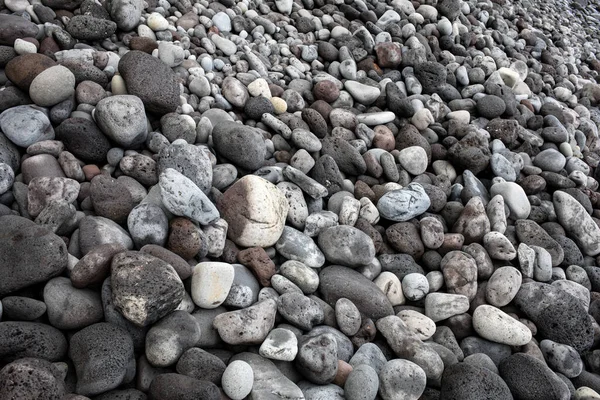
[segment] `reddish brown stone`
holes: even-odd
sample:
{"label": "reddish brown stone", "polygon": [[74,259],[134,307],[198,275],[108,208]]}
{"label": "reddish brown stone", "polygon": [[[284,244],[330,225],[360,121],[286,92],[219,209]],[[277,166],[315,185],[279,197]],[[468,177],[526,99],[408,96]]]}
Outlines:
{"label": "reddish brown stone", "polygon": [[26,54],[16,57],[7,63],[5,70],[6,77],[17,86],[23,90],[28,91],[32,81],[35,77],[48,68],[49,68],[58,64],[49,57],[45,55],[37,53],[32,53],[30,54]]}
{"label": "reddish brown stone", "polygon": [[390,152],[395,149],[396,143],[395,138],[391,130],[387,127],[383,125],[375,126],[374,132],[375,134],[373,140],[373,147],[380,148]]}
{"label": "reddish brown stone", "polygon": [[237,255],[237,260],[242,264],[249,268],[256,276],[262,286],[266,287],[271,286],[270,279],[276,272],[275,265],[266,252],[262,247],[253,247],[240,251]]}
{"label": "reddish brown stone", "polygon": [[400,65],[402,60],[401,53],[402,52],[400,47],[394,43],[390,42],[383,42],[385,43],[380,43],[375,46],[375,50],[377,57],[378,65],[384,68],[395,68]]}
{"label": "reddish brown stone", "polygon": [[202,246],[202,239],[203,239],[199,230],[188,218],[178,217],[170,221],[170,231],[168,241],[167,248],[184,259],[185,260],[191,259],[198,254]]}
{"label": "reddish brown stone", "polygon": [[386,231],[386,236],[391,246],[401,253],[405,253],[411,255],[416,260],[420,259],[424,252],[424,246],[421,240],[419,232],[416,226],[410,222],[401,222],[391,225]]}
{"label": "reddish brown stone", "polygon": [[133,50],[139,50],[152,55],[153,50],[158,48],[158,43],[154,40],[150,38],[144,37],[133,37],[130,41],[130,48]]}
{"label": "reddish brown stone", "polygon": [[119,253],[128,250],[119,243],[109,243],[95,247],[76,263],[70,273],[70,277],[72,284],[75,288],[83,288],[93,284],[98,284],[103,282],[106,277],[110,274],[111,263],[114,256]]}
{"label": "reddish brown stone", "polygon": [[316,100],[322,100],[326,102],[330,103],[336,100],[339,96],[340,92],[335,83],[329,80],[324,80],[319,82],[315,85],[313,90],[313,94]]}
{"label": "reddish brown stone", "polygon": [[366,343],[372,342],[375,338],[377,330],[374,322],[370,319],[366,319],[359,330],[351,339],[352,342],[357,348],[361,346]]}
{"label": "reddish brown stone", "polygon": [[82,167],[83,173],[84,171],[85,178],[87,181],[91,181],[94,177],[100,174],[101,174],[101,172],[98,166],[93,164],[89,164]]}
{"label": "reddish brown stone", "polygon": [[353,368],[351,365],[346,362],[342,360],[338,360],[338,368],[337,373],[332,383],[339,386],[343,388],[348,377],[351,372],[352,372]]}

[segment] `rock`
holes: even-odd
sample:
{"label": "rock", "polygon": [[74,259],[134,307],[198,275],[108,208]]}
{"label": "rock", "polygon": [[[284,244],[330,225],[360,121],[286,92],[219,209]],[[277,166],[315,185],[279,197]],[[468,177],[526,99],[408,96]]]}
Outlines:
{"label": "rock", "polygon": [[103,322],[89,326],[77,332],[71,339],[70,343],[69,356],[73,362],[78,377],[76,389],[77,393],[86,396],[93,396],[118,387],[125,379],[132,364],[135,365],[134,352],[132,339],[126,331],[115,325]]}
{"label": "rock", "polygon": [[[131,210],[127,219],[127,227],[136,248],[140,249],[147,245],[152,245],[165,246],[168,235],[168,219],[164,211],[159,206],[148,203],[142,203]],[[186,268],[189,268],[186,263]]]}
{"label": "rock", "polygon": [[161,192],[162,201],[166,208],[173,214],[187,217],[197,222],[202,225],[208,225],[215,221],[220,217],[219,212],[215,206],[196,184],[191,180],[173,168],[168,168],[160,174],[159,181],[159,185]]}
{"label": "rock", "polygon": [[240,360],[235,360],[228,365],[223,375],[222,382],[223,392],[233,400],[243,400],[252,390],[254,379],[254,375],[252,367],[247,362]]}
{"label": "rock", "polygon": [[570,195],[562,191],[555,191],[553,197],[554,208],[559,222],[571,236],[585,255],[594,256],[600,254],[600,229],[582,205],[574,198]]}
{"label": "rock", "polygon": [[128,233],[120,226],[113,221],[103,217],[97,217],[87,216],[80,222],[79,231],[79,249],[82,255],[85,255],[98,246],[111,243],[118,244],[127,249],[133,249],[133,243]]}
{"label": "rock", "polygon": [[501,195],[503,198],[510,211],[510,217],[516,220],[521,219],[526,219],[529,215],[531,211],[531,206],[523,189],[517,184],[513,182],[503,182],[492,185],[490,192],[491,196]]}
{"label": "rock", "polygon": [[344,392],[345,398],[351,400],[369,398],[375,398],[379,389],[379,379],[376,371],[371,367],[365,364],[358,366],[352,370],[348,376],[344,385]]}
{"label": "rock", "polygon": [[15,41],[17,38],[36,37],[39,30],[38,26],[24,18],[18,15],[2,14],[0,17],[0,45],[4,45],[13,46]]}
{"label": "rock", "polygon": [[165,146],[159,153],[157,163],[157,170],[159,174],[163,172],[168,168],[174,169],[193,181],[204,193],[208,193],[212,185],[213,177],[213,171],[210,159],[207,154],[199,147],[181,141],[177,141],[169,146]]}
{"label": "rock", "polygon": [[146,336],[145,347],[145,354],[147,359],[150,364],[156,367],[167,367],[175,364],[186,350],[196,345],[200,338],[201,333],[200,328],[195,318],[185,311],[177,310],[169,314],[151,327]]}
{"label": "rock", "polygon": [[411,146],[401,150],[398,156],[400,163],[405,170],[411,174],[416,176],[421,174],[425,172],[427,168],[428,162],[427,154],[425,150],[421,147],[417,146]]}
{"label": "rock", "polygon": [[414,183],[405,188],[391,191],[383,195],[378,201],[377,206],[381,216],[389,220],[401,222],[409,220],[424,213],[430,207],[431,203],[430,199],[424,189],[420,184]]}
{"label": "rock", "polygon": [[73,330],[80,329],[98,322],[102,321],[104,316],[101,299],[98,293],[88,289],[78,289],[72,286],[71,282],[68,278],[62,277],[52,278],[45,286],[43,294],[45,304],[47,305],[48,318],[51,325],[59,329],[68,330]]}
{"label": "rock", "polygon": [[77,39],[94,41],[95,40],[101,40],[107,38],[116,32],[117,27],[116,23],[110,20],[102,18],[97,18],[91,15],[74,15],[69,21],[66,26],[66,29],[72,37]]}
{"label": "rock", "polygon": [[227,232],[228,238],[240,246],[249,247],[268,247],[276,243],[283,231],[289,206],[285,197],[275,186],[266,180],[254,175],[246,175],[231,186],[222,196],[218,203],[218,207],[223,219],[227,221],[229,228]]}
{"label": "rock", "polygon": [[486,95],[478,100],[476,104],[477,110],[482,117],[489,119],[493,119],[500,116],[504,113],[506,109],[506,105],[503,99],[500,97],[492,95]]}
{"label": "rock", "polygon": [[473,313],[473,326],[476,332],[482,337],[493,342],[505,344],[512,346],[522,346],[530,342],[532,335],[528,327],[497,308],[489,305],[479,305]]}
{"label": "rock", "polygon": [[464,313],[469,310],[469,301],[467,297],[463,295],[440,293],[429,293],[425,299],[425,314],[435,322],[436,322],[450,318],[450,317]]}
{"label": "rock", "polygon": [[29,398],[35,398],[60,399],[66,394],[66,388],[61,375],[59,368],[48,361],[36,358],[24,358],[8,364],[0,371],[0,396],[6,399]]}
{"label": "rock", "polygon": [[96,176],[91,180],[90,191],[90,197],[96,214],[112,220],[118,223],[122,223],[126,221],[134,206],[134,201],[131,194],[125,184],[109,176],[101,174]]}
{"label": "rock", "polygon": [[513,301],[537,327],[539,337],[552,340],[572,347],[581,352],[590,347],[593,341],[593,329],[585,309],[577,299],[555,286],[537,282],[523,284]]}
{"label": "rock", "polygon": [[123,31],[131,31],[135,29],[139,23],[142,12],[144,8],[142,2],[138,0],[113,0],[110,4],[110,9],[109,11],[113,21],[116,23],[118,28]]}
{"label": "rock", "polygon": [[338,362],[337,345],[335,337],[329,333],[323,333],[313,336],[302,336],[299,341],[298,350],[298,354],[295,362],[298,369],[305,378],[314,383],[319,384],[325,384],[333,381],[338,371]]}
{"label": "rock", "polygon": [[4,277],[0,283],[0,295],[2,296],[38,283],[44,282],[53,277],[61,274],[63,270],[67,267],[68,259],[67,247],[61,238],[57,236],[48,229],[22,217],[9,215],[0,217],[0,223],[3,228],[0,237],[0,257],[3,261],[0,265],[0,272]]}
{"label": "rock", "polygon": [[280,295],[277,301],[277,307],[279,314],[289,322],[295,326],[306,331],[310,331],[314,326],[322,323],[324,319],[324,315],[323,310],[318,303],[310,298],[305,296],[301,293],[293,292],[288,292]]}
{"label": "rock", "polygon": [[[250,127],[232,122],[223,122],[214,126],[212,134],[215,150],[221,155],[229,160],[234,164],[246,170],[253,171],[263,166],[266,154],[266,149],[264,141],[261,134],[256,130]],[[240,154],[235,150],[241,147],[245,148],[244,154]]]}
{"label": "rock", "polygon": [[175,309],[183,299],[184,291],[183,284],[172,266],[160,259],[140,252],[128,251],[116,255],[113,259],[111,269],[111,279],[114,305],[128,320],[139,326],[145,326],[153,323]]}
{"label": "rock", "polygon": [[36,300],[31,298],[18,296],[7,296],[2,299],[2,308],[5,319],[16,321],[32,321],[38,319],[46,312],[47,308],[46,304],[42,301]]}
{"label": "rock", "polygon": [[76,200],[79,193],[80,185],[77,181],[68,178],[56,177],[49,178],[47,177],[39,177],[31,180],[29,184],[29,188],[27,196],[28,204],[28,212],[33,217],[38,216],[41,212],[50,202],[58,200],[63,200],[68,203],[72,203]]}
{"label": "rock", "polygon": [[513,267],[501,267],[496,269],[488,281],[485,290],[485,299],[490,304],[497,307],[502,307],[508,305],[515,297],[522,283],[522,275],[520,271]]}
{"label": "rock", "polygon": [[380,393],[383,400],[388,400],[400,398],[408,400],[418,400],[425,390],[426,384],[426,377],[425,373],[421,367],[411,361],[400,359],[394,359],[385,363],[379,373]]}
{"label": "rock", "polygon": [[59,125],[56,130],[56,138],[62,142],[67,150],[77,157],[87,162],[101,164],[106,162],[107,155],[112,146],[108,139],[97,126],[94,122],[84,118],[68,118]]}
{"label": "rock", "polygon": [[98,103],[95,108],[94,117],[98,125],[104,134],[121,146],[128,148],[135,148],[145,141],[147,136],[147,129],[144,105],[138,97],[131,95],[118,95],[105,98]]}
{"label": "rock", "polygon": [[325,262],[325,256],[311,238],[301,232],[290,227],[286,226],[276,244],[276,248],[279,254],[288,259],[302,262],[303,263],[312,268],[320,268]]}
{"label": "rock", "polygon": [[[9,140],[16,145],[22,147],[28,147],[37,142],[54,139],[55,133],[53,128],[47,116],[41,111],[31,106],[24,105],[10,108],[0,114],[0,129]],[[8,163],[12,167],[14,163]],[[11,147],[7,146],[9,151]]]}
{"label": "rock", "polygon": [[394,313],[391,304],[383,292],[372,282],[359,273],[349,268],[340,266],[330,266],[323,269],[319,275],[320,280],[319,289],[325,301],[333,307],[340,298],[346,298],[356,305],[359,310],[370,318],[375,320]]}
{"label": "rock", "polygon": [[149,397],[163,400],[173,400],[187,398],[194,398],[210,400],[219,400],[221,397],[219,389],[216,385],[208,381],[195,379],[187,376],[173,373],[165,373],[157,376],[153,379],[149,389]]}
{"label": "rock", "polygon": [[290,330],[282,328],[276,328],[271,330],[268,335],[260,346],[259,353],[261,356],[269,359],[285,361],[293,361],[297,355],[298,349],[298,341],[296,335]]}
{"label": "rock", "polygon": [[509,400],[513,398],[508,386],[498,375],[487,369],[463,363],[458,363],[446,368],[442,377],[442,381],[440,399],[454,399],[475,400],[485,398],[503,400]]}
{"label": "rock", "polygon": [[506,383],[515,397],[520,398],[541,399],[570,399],[570,393],[565,383],[557,376],[541,361],[530,355],[521,353],[517,353],[506,358],[500,363],[499,368],[500,375]]}
{"label": "rock", "polygon": [[583,362],[578,352],[570,346],[554,342],[547,339],[540,342],[540,349],[547,363],[553,370],[562,374],[569,378],[573,378],[579,376],[583,369]]}
{"label": "rock", "polygon": [[139,97],[148,111],[162,115],[171,112],[175,111],[179,104],[179,86],[176,79],[176,76],[172,70],[158,59],[146,53],[136,50],[132,50],[120,58],[118,69],[126,84],[128,93]]}
{"label": "rock", "polygon": [[529,220],[520,220],[515,223],[517,237],[521,243],[524,243],[530,246],[538,246],[546,249],[552,258],[552,266],[558,266],[563,262],[564,256],[564,251],[562,246],[555,240],[542,228],[535,222],[530,220]]}
{"label": "rock", "polygon": [[232,265],[220,262],[202,262],[196,266],[192,277],[191,290],[192,299],[197,306],[207,309],[215,308],[221,305],[226,299],[234,280],[234,269]]}
{"label": "rock", "polygon": [[277,310],[276,300],[268,299],[259,302],[250,307],[241,310],[228,312],[217,315],[213,321],[213,325],[217,330],[220,336],[224,342],[234,345],[239,344],[257,344],[262,343],[267,336],[269,332],[273,327]]}
{"label": "rock", "polygon": [[227,366],[219,357],[197,347],[192,347],[185,351],[177,363],[176,368],[177,372],[184,375],[197,379],[206,380],[215,384],[220,384],[224,372]]}
{"label": "rock", "polygon": [[0,322],[0,357],[5,361],[10,362],[22,358],[30,357],[43,359],[54,362],[64,359],[67,352],[67,340],[61,331],[49,325],[36,322],[14,321]]}
{"label": "rock", "polygon": [[29,94],[32,100],[39,106],[48,107],[55,105],[69,98],[75,92],[75,75],[67,68],[60,65],[56,65],[44,70],[33,79],[29,88]]}
{"label": "rock", "polygon": [[325,257],[330,263],[342,265],[350,267],[357,267],[369,264],[375,256],[375,249],[372,241],[370,237],[361,231],[353,227],[340,225],[341,226],[332,227],[325,230],[319,235],[319,247],[324,251]]}

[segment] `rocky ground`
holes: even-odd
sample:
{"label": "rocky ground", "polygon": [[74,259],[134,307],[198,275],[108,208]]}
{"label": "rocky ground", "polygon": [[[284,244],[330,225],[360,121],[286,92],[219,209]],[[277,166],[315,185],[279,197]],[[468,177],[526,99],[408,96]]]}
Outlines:
{"label": "rocky ground", "polygon": [[600,399],[600,233],[599,52],[600,5],[596,1],[414,0],[219,0],[111,0],[0,0],[0,399],[114,400],[249,399],[363,400]]}

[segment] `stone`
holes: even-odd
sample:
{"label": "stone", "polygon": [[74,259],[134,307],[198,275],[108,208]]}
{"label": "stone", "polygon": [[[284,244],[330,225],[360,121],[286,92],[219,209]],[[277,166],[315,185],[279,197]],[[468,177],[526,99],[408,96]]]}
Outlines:
{"label": "stone", "polygon": [[250,307],[241,310],[228,312],[217,315],[213,321],[213,325],[218,332],[223,341],[231,345],[242,344],[259,344],[263,342],[274,325],[277,308],[276,300],[269,299],[260,301]]}
{"label": "stone", "polygon": [[540,342],[540,349],[549,367],[550,367],[555,371],[564,375],[568,378],[573,378],[579,376],[583,369],[583,362],[578,352],[570,346],[569,346],[546,339]]}
{"label": "stone", "polygon": [[422,185],[416,183],[412,183],[405,188],[393,190],[384,194],[376,204],[381,216],[392,221],[404,222],[422,214],[430,207],[431,203],[430,199]]}
{"label": "stone", "polygon": [[526,219],[529,215],[531,211],[531,206],[523,189],[517,184],[513,182],[504,182],[500,183],[495,183],[490,190],[490,195],[493,197],[500,194],[503,198],[510,211],[510,218],[517,220],[520,219]]}
{"label": "stone", "polygon": [[48,229],[38,225],[27,219],[17,216],[8,215],[0,217],[0,223],[3,228],[0,237],[0,257],[3,261],[0,266],[0,271],[4,277],[0,283],[0,296],[8,294],[35,284],[45,282],[52,277],[60,275],[67,266],[68,262],[67,248],[63,240]]}
{"label": "stone", "polygon": [[411,146],[401,150],[398,156],[400,163],[405,170],[411,174],[416,176],[421,174],[425,172],[427,168],[428,164],[428,160],[426,151],[422,147],[416,146]]}
{"label": "stone", "polygon": [[179,104],[179,88],[174,71],[156,58],[146,53],[137,50],[133,50],[121,57],[118,67],[119,72],[125,81],[128,93],[139,97],[142,101],[146,110],[162,115],[175,111]]}
{"label": "stone", "polygon": [[191,291],[192,298],[197,306],[208,309],[215,308],[221,305],[225,300],[231,288],[234,278],[234,269],[232,265],[220,262],[203,262],[198,264],[195,268],[192,276]]}
{"label": "stone", "polygon": [[[262,167],[265,161],[266,151],[266,147],[262,136],[256,129],[232,122],[222,122],[213,127],[212,137],[215,149],[217,153],[231,161],[234,164],[246,170],[253,171]],[[241,155],[236,149],[243,148],[246,150]]]}
{"label": "stone", "polygon": [[147,129],[144,104],[139,97],[131,95],[116,95],[101,100],[96,106],[94,113],[94,117],[99,127],[106,136],[124,148],[134,148],[145,142],[147,135]]}
{"label": "stone", "polygon": [[288,292],[286,293],[282,293],[277,300],[277,308],[280,315],[293,325],[298,327],[306,331],[310,331],[313,327],[322,323],[324,319],[324,315],[323,310],[317,302],[301,293],[295,292]]}
{"label": "stone", "polygon": [[17,38],[36,37],[39,30],[37,25],[18,15],[2,14],[0,17],[0,45],[4,45],[13,46],[15,41]]}
{"label": "stone", "polygon": [[59,177],[38,177],[31,180],[29,184],[29,188],[27,196],[28,204],[28,213],[33,217],[38,216],[41,212],[51,201],[63,200],[70,204],[76,200],[80,189],[80,184],[76,181],[72,179]]}
{"label": "stone", "polygon": [[497,268],[488,280],[485,291],[485,299],[490,304],[497,307],[503,307],[509,304],[515,297],[522,283],[522,275],[520,271],[513,267],[508,266]]}
{"label": "stone", "polygon": [[145,355],[149,363],[155,367],[168,367],[176,364],[184,352],[195,345],[200,339],[201,334],[199,325],[195,318],[187,312],[182,310],[176,310],[166,316],[151,327],[146,336],[145,347]]}
{"label": "stone", "polygon": [[14,296],[7,296],[2,299],[2,309],[5,319],[16,321],[32,321],[38,319],[46,312],[47,308],[46,304],[42,301],[36,300],[28,297]]}
{"label": "stone", "polygon": [[552,258],[552,266],[558,266],[564,261],[564,248],[541,227],[536,222],[529,220],[520,220],[515,223],[517,237],[521,243],[524,243],[530,246],[538,246],[546,249]]}
{"label": "stone", "polygon": [[138,0],[115,0],[110,3],[110,7],[109,11],[112,19],[120,30],[127,32],[135,29],[139,23],[144,7],[142,2]]}
{"label": "stone", "polygon": [[117,254],[113,259],[111,267],[111,279],[114,305],[123,316],[138,326],[146,326],[151,324],[173,311],[180,303],[184,295],[183,283],[172,266],[160,259],[148,254],[132,251]]}
{"label": "stone", "polygon": [[117,27],[116,23],[110,20],[89,15],[74,15],[69,21],[66,26],[66,30],[72,37],[76,39],[93,41],[97,40],[101,40],[109,37],[116,32]]}
{"label": "stone", "polygon": [[186,398],[193,398],[211,400],[219,400],[221,396],[219,388],[213,383],[203,380],[196,379],[183,375],[172,373],[165,373],[157,376],[152,380],[148,393],[150,398],[169,400],[174,400]]}
{"label": "stone", "polygon": [[184,375],[197,379],[206,380],[215,384],[220,384],[224,372],[227,366],[219,357],[197,347],[191,347],[182,354],[177,363],[176,368],[177,372]]}
{"label": "stone", "polygon": [[96,214],[112,220],[118,223],[122,223],[127,220],[128,216],[134,207],[134,201],[131,194],[125,184],[109,176],[101,174],[92,178],[90,188],[90,197]]}
{"label": "stone", "polygon": [[293,361],[297,355],[298,349],[298,340],[295,334],[291,330],[283,328],[276,328],[271,330],[259,348],[259,354],[263,357],[270,359],[284,361]]}
{"label": "stone", "polygon": [[115,255],[127,249],[118,243],[109,243],[94,247],[94,248],[80,259],[70,270],[70,278],[72,283],[75,288],[84,288],[89,285],[102,283],[110,273],[110,267],[112,259]]}
{"label": "stone", "polygon": [[346,267],[340,266],[330,266],[323,269],[319,275],[320,282],[319,287],[323,300],[333,307],[340,298],[346,298],[354,303],[362,313],[375,320],[394,313],[390,302],[383,292],[371,281],[358,272]]}
{"label": "stone", "polygon": [[467,297],[463,295],[442,293],[429,293],[425,298],[425,314],[435,322],[441,321],[460,314],[467,312],[469,308],[469,301]]}
{"label": "stone", "polygon": [[589,214],[585,210],[585,209],[575,198],[563,191],[555,191],[553,197],[553,202],[555,211],[559,222],[574,240],[585,255],[594,256],[600,254],[600,229]]}
{"label": "stone", "polygon": [[497,308],[489,305],[479,305],[473,313],[473,326],[476,332],[482,337],[493,342],[505,344],[512,346],[522,346],[530,342],[532,335],[528,327]]}
{"label": "stone", "polygon": [[70,342],[69,356],[73,362],[77,376],[76,393],[86,396],[93,396],[118,387],[125,379],[132,364],[135,364],[133,342],[128,333],[120,327],[106,322],[102,322],[87,327],[74,334]]}
{"label": "stone", "polygon": [[69,69],[61,65],[57,65],[48,68],[41,72],[33,79],[29,88],[29,94],[32,100],[39,106],[48,107],[55,105],[69,98],[75,92],[75,76]]}
{"label": "stone", "polygon": [[375,398],[379,389],[379,378],[376,371],[368,365],[362,364],[353,369],[348,376],[344,385],[344,394],[346,399],[350,400],[370,398]]}
{"label": "stone", "polygon": [[476,104],[477,110],[482,117],[489,119],[493,119],[500,116],[505,113],[506,108],[506,104],[502,98],[494,95],[486,95],[478,100]]}
{"label": "stone", "polygon": [[458,363],[446,368],[442,377],[440,398],[445,399],[454,399],[475,400],[483,398],[502,400],[511,400],[513,397],[509,388],[499,375],[486,368],[476,366],[465,363]]}
{"label": "stone", "polygon": [[499,365],[499,374],[506,383],[515,397],[519,398],[544,399],[570,399],[570,393],[566,384],[549,368],[543,362],[528,354],[518,353],[505,358]]}
{"label": "stone", "polygon": [[215,221],[220,217],[219,212],[216,207],[204,193],[191,180],[173,168],[168,168],[160,174],[159,181],[159,186],[161,190],[162,201],[166,208],[173,214],[187,217],[197,222],[202,225],[208,225]]}
{"label": "stone", "polygon": [[136,248],[140,249],[147,245],[154,245],[163,246],[166,244],[168,235],[168,218],[162,208],[156,205],[148,203],[142,203],[132,209],[127,218],[127,227]]}
{"label": "stone", "polygon": [[56,130],[56,138],[62,142],[67,150],[81,160],[91,163],[102,164],[106,162],[108,153],[111,148],[109,140],[93,121],[83,118],[68,118],[59,125]]}
{"label": "stone", "polygon": [[282,234],[288,212],[289,205],[284,195],[272,184],[266,180],[255,175],[246,175],[235,183],[226,191],[218,202],[218,208],[222,217],[230,225],[227,234],[228,238],[238,245],[246,247],[268,247],[276,243]]}
{"label": "stone", "polygon": [[19,321],[6,321],[0,323],[0,357],[7,362],[29,357],[42,359],[54,362],[63,360],[67,352],[67,340],[61,331],[47,324],[35,322]]}
{"label": "stone", "polygon": [[333,381],[338,371],[338,359],[336,338],[330,333],[323,333],[313,336],[303,336],[299,338],[298,353],[295,362],[300,373],[311,382],[318,384],[325,384]]}
{"label": "stone", "polygon": [[323,251],[326,259],[331,263],[352,267],[357,267],[369,264],[375,256],[375,249],[372,241],[370,237],[361,231],[353,227],[341,225],[329,228],[320,233],[318,240],[319,246]]}
{"label": "stone", "polygon": [[380,394],[383,400],[390,400],[400,398],[408,400],[418,400],[425,390],[427,380],[425,373],[421,367],[413,362],[402,359],[394,359],[385,363],[379,372]]}
{"label": "stone", "polygon": [[36,358],[24,358],[8,364],[0,370],[0,396],[5,399],[32,398],[62,399],[66,392],[65,384],[62,378],[60,369],[48,361]]}
{"label": "stone", "polygon": [[97,217],[87,216],[80,222],[79,229],[79,247],[80,253],[84,256],[98,246],[105,244],[114,243],[118,244],[127,249],[133,249],[133,242],[127,231],[113,221],[103,217]]}
{"label": "stone", "polygon": [[233,360],[227,367],[223,375],[222,382],[223,392],[233,400],[242,400],[252,391],[254,380],[254,373],[252,367],[247,362],[240,360]]}
{"label": "stone", "polygon": [[59,329],[68,330],[77,330],[101,321],[103,320],[104,316],[100,295],[96,292],[88,289],[79,289],[72,286],[70,279],[63,277],[57,277],[52,279],[45,285],[43,295],[44,301],[47,307],[48,318],[51,325]]}
{"label": "stone", "polygon": [[[51,140],[55,138],[55,132],[46,114],[40,110],[27,105],[23,105],[10,108],[0,113],[0,128],[6,138],[16,145],[22,147],[28,147],[34,143],[46,140]],[[10,163],[11,167],[14,163]]]}

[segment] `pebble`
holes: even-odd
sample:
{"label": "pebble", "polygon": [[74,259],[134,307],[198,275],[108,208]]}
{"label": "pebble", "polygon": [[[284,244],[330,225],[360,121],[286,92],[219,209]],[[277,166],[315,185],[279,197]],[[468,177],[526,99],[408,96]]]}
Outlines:
{"label": "pebble", "polygon": [[532,336],[531,332],[528,327],[510,316],[494,306],[484,305],[480,305],[473,313],[473,326],[476,332],[482,337],[493,342],[505,344],[512,346],[522,346],[526,344],[531,340]]}
{"label": "pebble", "polygon": [[23,105],[7,109],[0,114],[0,128],[8,140],[10,140],[14,145],[26,148],[35,143],[46,140],[51,140],[55,138],[55,133],[50,121],[45,113],[31,106]]}
{"label": "pebble", "polygon": [[70,97],[74,93],[76,80],[74,74],[67,68],[61,65],[57,65],[44,70],[33,79],[29,88],[29,94],[32,100],[39,106],[47,107],[55,105]]}
{"label": "pebble", "polygon": [[228,396],[233,400],[240,400],[245,398],[252,390],[254,379],[254,375],[252,367],[247,362],[240,360],[235,360],[229,364],[223,374],[222,383],[223,390],[227,396]]}
{"label": "pebble", "polygon": [[405,188],[390,191],[384,194],[376,204],[381,216],[392,221],[403,222],[411,219],[424,213],[431,206],[431,201],[422,185],[416,183],[412,183]]}
{"label": "pebble", "polygon": [[275,328],[270,332],[261,345],[259,350],[259,354],[264,357],[270,359],[284,361],[293,361],[297,355],[298,349],[298,340],[296,335],[291,330],[283,328]]}
{"label": "pebble", "polygon": [[593,220],[591,216],[586,212],[584,207],[574,198],[565,192],[561,191],[556,191],[553,196],[553,201],[556,214],[558,219],[561,224],[569,233],[576,242],[583,253],[589,256],[594,256],[600,253],[600,248],[598,240],[600,239],[600,229]]}
{"label": "pebble", "polygon": [[193,271],[191,287],[191,295],[194,302],[198,307],[209,309],[215,308],[221,305],[227,297],[232,286],[234,278],[234,269],[232,265],[220,262],[204,262],[198,264]]}
{"label": "pebble", "polygon": [[146,336],[145,349],[145,355],[149,363],[155,367],[168,367],[175,364],[186,350],[193,347],[200,339],[201,332],[196,319],[186,311],[176,310],[168,315],[150,328]]}
{"label": "pebble", "polygon": [[353,227],[341,225],[329,228],[320,233],[318,240],[319,247],[323,250],[326,260],[333,264],[343,265],[354,268],[369,264],[375,256],[375,250],[371,238],[363,232]]}

